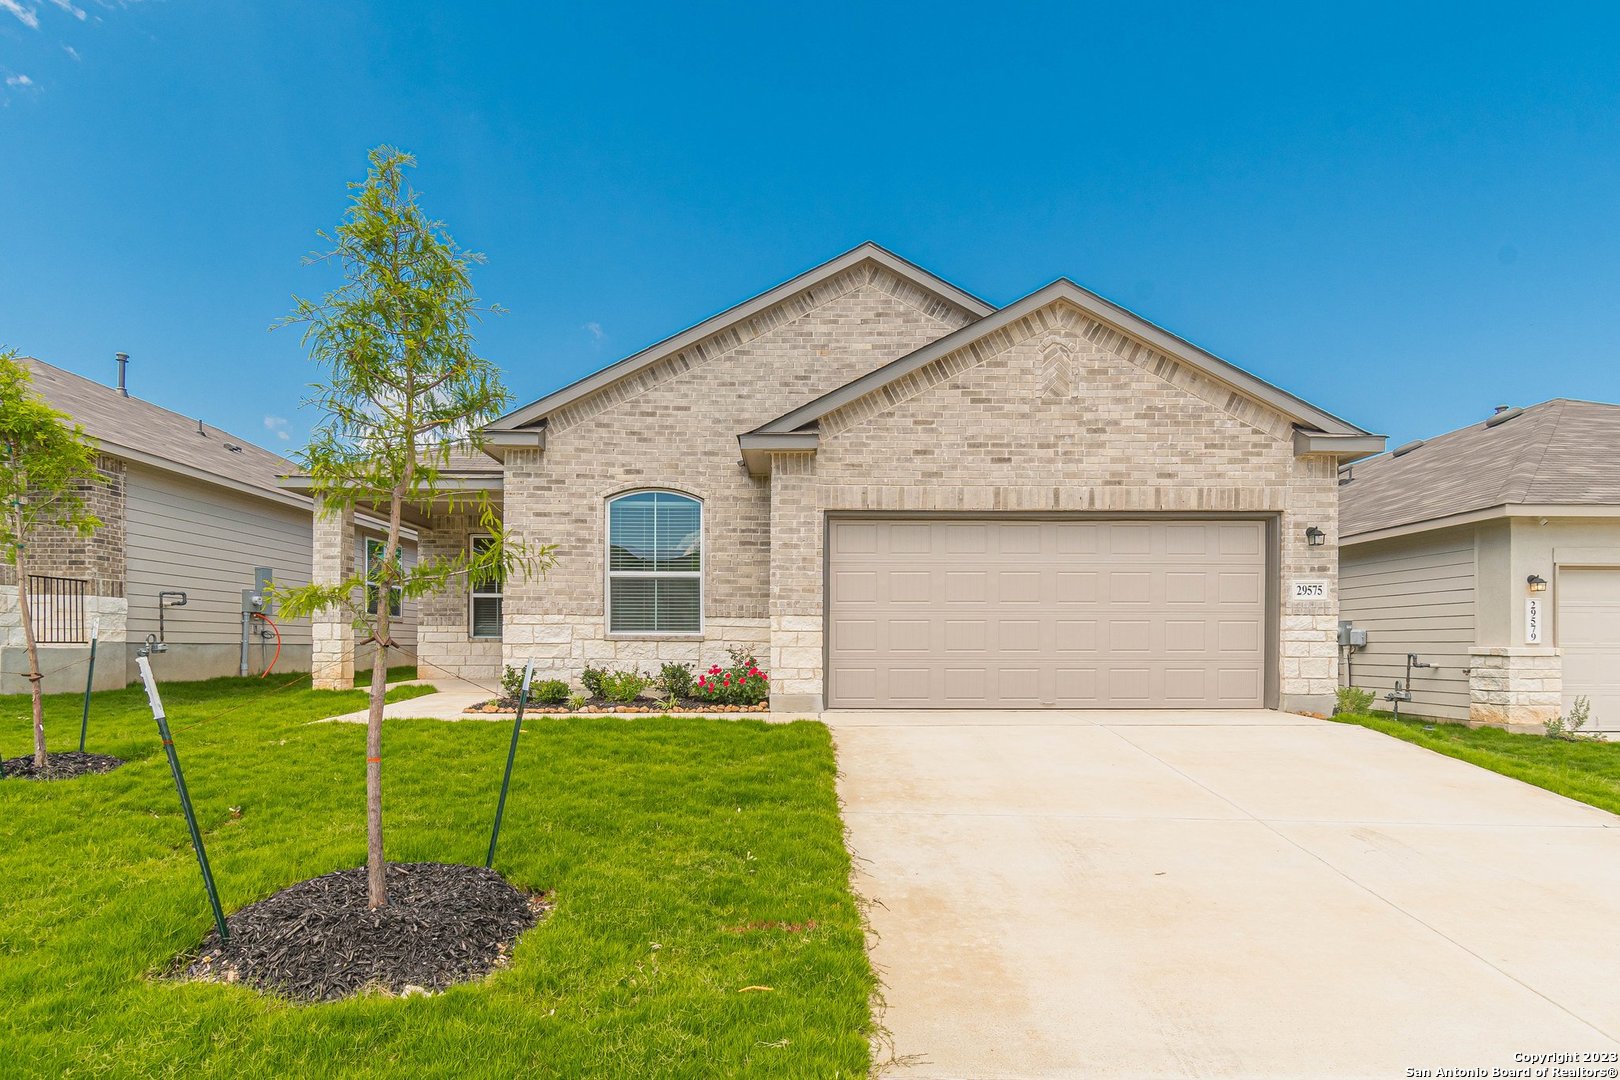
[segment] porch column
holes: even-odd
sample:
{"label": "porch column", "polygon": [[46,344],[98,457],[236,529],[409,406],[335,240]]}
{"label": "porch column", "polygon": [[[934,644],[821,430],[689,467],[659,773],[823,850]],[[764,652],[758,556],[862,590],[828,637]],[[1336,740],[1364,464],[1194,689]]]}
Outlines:
{"label": "porch column", "polygon": [[[316,612],[311,621],[312,665],[312,684],[315,689],[349,689],[354,685],[354,629],[351,614],[340,607]],[[312,581],[317,584],[335,584],[354,574],[356,564],[355,529],[352,508],[328,512],[324,504],[317,503],[314,521]]]}
{"label": "porch column", "polygon": [[770,708],[778,712],[821,712],[825,703],[822,637],[822,524],[815,483],[815,455],[810,453],[776,453],[771,456],[770,633]]}

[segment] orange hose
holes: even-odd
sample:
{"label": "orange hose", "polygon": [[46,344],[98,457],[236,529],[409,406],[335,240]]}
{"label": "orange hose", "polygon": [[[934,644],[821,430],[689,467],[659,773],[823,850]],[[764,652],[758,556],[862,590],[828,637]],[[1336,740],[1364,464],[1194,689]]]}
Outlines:
{"label": "orange hose", "polygon": [[282,640],[279,628],[270,617],[262,613],[254,612],[253,617],[262,620],[271,628],[275,635],[276,643],[275,651],[271,661],[265,670],[261,673],[260,678],[267,677],[271,672],[278,661],[282,646]]}

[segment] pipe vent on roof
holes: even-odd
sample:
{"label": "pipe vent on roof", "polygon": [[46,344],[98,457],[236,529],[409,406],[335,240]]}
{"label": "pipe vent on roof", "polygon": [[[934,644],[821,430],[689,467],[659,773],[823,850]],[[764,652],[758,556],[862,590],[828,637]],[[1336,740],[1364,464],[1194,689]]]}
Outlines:
{"label": "pipe vent on roof", "polygon": [[1396,458],[1402,457],[1414,451],[1424,445],[1424,440],[1419,439],[1408,442],[1398,447],[1392,452],[1392,456]]}
{"label": "pipe vent on roof", "polygon": [[1519,408],[1512,408],[1497,413],[1485,421],[1486,428],[1494,427],[1507,422],[1517,417],[1523,413],[1523,409]]}

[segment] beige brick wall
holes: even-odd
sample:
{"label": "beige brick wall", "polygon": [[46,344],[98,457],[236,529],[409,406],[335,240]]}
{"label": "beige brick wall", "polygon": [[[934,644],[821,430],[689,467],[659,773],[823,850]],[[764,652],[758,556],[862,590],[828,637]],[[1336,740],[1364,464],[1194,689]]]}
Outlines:
{"label": "beige brick wall", "polygon": [[[763,661],[770,636],[771,487],[768,480],[751,477],[741,463],[736,436],[968,323],[969,314],[871,264],[854,267],[550,416],[545,451],[513,451],[506,460],[504,503],[508,528],[526,543],[557,543],[557,566],[542,579],[507,583],[504,661],[515,665],[532,654],[547,677],[575,678],[586,663],[654,668],[665,659],[706,664],[723,660],[728,643],[755,645]],[[701,638],[612,638],[605,629],[603,561],[606,499],[644,486],[670,488],[698,496],[704,503],[705,632]],[[425,648],[434,618],[424,607],[421,629]],[[446,610],[443,616],[465,628],[465,614]]]}
{"label": "beige brick wall", "polygon": [[[497,691],[502,664],[502,641],[489,639],[475,639],[470,636],[470,599],[466,580],[458,577],[443,591],[418,599],[416,658],[420,677],[428,679],[448,675],[467,679]],[[472,537],[485,531],[474,515],[460,515],[438,519],[433,529],[419,530],[419,558],[423,560],[458,555],[468,549]],[[504,610],[510,611],[510,590],[503,601]]]}
{"label": "beige brick wall", "polygon": [[[1086,318],[1078,309],[1060,301],[822,419],[819,452],[773,455],[771,608],[773,689],[783,707],[814,708],[822,701],[823,527],[827,511],[1118,512],[1259,512],[1279,515],[1281,575],[1279,682],[1283,706],[1320,709],[1331,705],[1335,678],[1337,477],[1332,458],[1295,458],[1289,419],[1228,391],[1207,377]],[[1298,576],[1329,581],[1328,597],[1301,604],[1286,599],[1287,583]],[[1324,529],[1329,545],[1308,549],[1302,533],[1309,524]]]}

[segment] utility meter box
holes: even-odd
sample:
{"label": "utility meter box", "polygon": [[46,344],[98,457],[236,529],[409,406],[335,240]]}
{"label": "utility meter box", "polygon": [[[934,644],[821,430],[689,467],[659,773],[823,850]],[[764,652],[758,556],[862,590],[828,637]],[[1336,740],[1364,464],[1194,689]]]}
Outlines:
{"label": "utility meter box", "polygon": [[255,584],[252,589],[242,590],[242,611],[249,613],[273,614],[273,606],[270,596],[270,591],[273,587],[273,569],[266,567],[257,567],[254,572]]}
{"label": "utility meter box", "polygon": [[1338,623],[1338,643],[1340,647],[1365,648],[1367,644],[1367,630],[1355,628],[1352,622],[1345,620]]}

